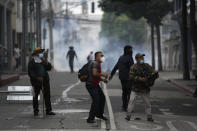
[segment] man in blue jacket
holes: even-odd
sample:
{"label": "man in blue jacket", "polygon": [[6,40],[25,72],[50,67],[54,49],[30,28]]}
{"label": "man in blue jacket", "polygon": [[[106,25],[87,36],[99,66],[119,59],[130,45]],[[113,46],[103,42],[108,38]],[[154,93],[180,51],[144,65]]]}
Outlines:
{"label": "man in blue jacket", "polygon": [[127,111],[129,101],[132,87],[132,83],[130,79],[129,81],[129,74],[130,68],[134,63],[132,56],[132,47],[128,45],[124,47],[124,54],[121,56],[120,57],[117,63],[113,69],[111,73],[111,75],[109,79],[111,80],[112,79],[114,74],[115,74],[118,69],[119,71],[119,78],[121,82],[122,88],[122,104],[123,102],[122,109],[125,111]]}

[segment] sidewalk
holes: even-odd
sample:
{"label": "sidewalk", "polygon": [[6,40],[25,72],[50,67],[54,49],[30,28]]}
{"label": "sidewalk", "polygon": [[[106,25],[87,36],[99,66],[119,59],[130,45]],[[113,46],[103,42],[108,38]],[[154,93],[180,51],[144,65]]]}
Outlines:
{"label": "sidewalk", "polygon": [[165,80],[166,80],[177,87],[182,89],[191,94],[192,96],[194,92],[197,87],[197,81],[193,78],[190,79],[192,80],[183,80],[182,77],[182,73],[180,72],[160,72],[160,77]]}
{"label": "sidewalk", "polygon": [[0,76],[0,89],[1,87],[2,86],[3,86],[15,81],[19,80],[19,74],[4,74]]}

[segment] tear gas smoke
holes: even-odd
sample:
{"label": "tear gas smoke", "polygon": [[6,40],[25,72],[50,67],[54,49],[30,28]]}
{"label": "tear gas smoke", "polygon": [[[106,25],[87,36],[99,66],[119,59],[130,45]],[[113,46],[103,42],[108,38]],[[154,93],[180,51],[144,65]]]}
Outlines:
{"label": "tear gas smoke", "polygon": [[[66,60],[66,55],[69,48],[69,46],[73,46],[77,54],[78,58],[78,60],[75,59],[74,63],[75,71],[76,71],[84,65],[87,61],[87,57],[90,52],[103,51],[105,56],[106,60],[104,64],[103,63],[105,72],[106,71],[110,71],[114,66],[118,60],[118,59],[123,53],[123,49],[125,45],[124,43],[109,43],[108,38],[99,38],[99,34],[101,29],[101,23],[98,23],[82,22],[75,19],[56,19],[53,31],[54,43],[54,66],[57,71],[69,71],[69,66],[67,58]],[[133,46],[133,58],[134,57],[136,53],[144,53],[146,54],[145,59],[146,62],[151,64],[151,54],[150,45],[149,47],[147,43],[142,47],[130,44]],[[45,42],[45,47],[49,49],[49,34],[47,30],[47,38]]]}

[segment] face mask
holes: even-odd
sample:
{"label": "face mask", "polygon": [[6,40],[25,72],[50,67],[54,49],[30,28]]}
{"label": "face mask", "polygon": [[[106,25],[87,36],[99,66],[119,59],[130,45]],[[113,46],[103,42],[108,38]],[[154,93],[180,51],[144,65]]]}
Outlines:
{"label": "face mask", "polygon": [[39,58],[41,58],[41,60],[44,56],[42,52],[40,55],[39,53]]}
{"label": "face mask", "polygon": [[101,57],[100,60],[102,63],[105,62],[105,57]]}
{"label": "face mask", "polygon": [[140,60],[140,64],[144,64],[144,60]]}

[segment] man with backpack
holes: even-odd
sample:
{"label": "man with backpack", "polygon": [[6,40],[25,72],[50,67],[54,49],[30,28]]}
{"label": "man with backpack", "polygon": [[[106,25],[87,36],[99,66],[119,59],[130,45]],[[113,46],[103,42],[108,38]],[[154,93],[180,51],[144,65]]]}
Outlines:
{"label": "man with backpack", "polygon": [[132,56],[132,47],[128,45],[124,47],[124,53],[119,59],[117,63],[113,69],[112,71],[109,79],[111,80],[112,79],[114,74],[115,74],[118,69],[119,71],[119,78],[121,82],[122,88],[122,109],[123,111],[127,111],[128,105],[130,98],[131,91],[132,87],[132,82],[133,81],[129,80],[129,74],[130,68],[134,63]]}
{"label": "man with backpack", "polygon": [[[105,120],[107,120],[107,118],[103,116],[105,103],[105,97],[99,84],[101,80],[102,81],[107,82],[108,75],[106,73],[102,73],[101,64],[105,59],[103,53],[99,51],[95,53],[95,60],[91,62],[90,62],[83,67],[82,68],[79,72],[79,76],[81,81],[86,82],[86,87],[92,99],[91,110],[90,108],[89,116],[87,120],[87,123],[95,123],[95,117]],[[84,73],[82,72],[86,72],[86,75],[82,75]],[[81,77],[80,75],[81,74]]]}

